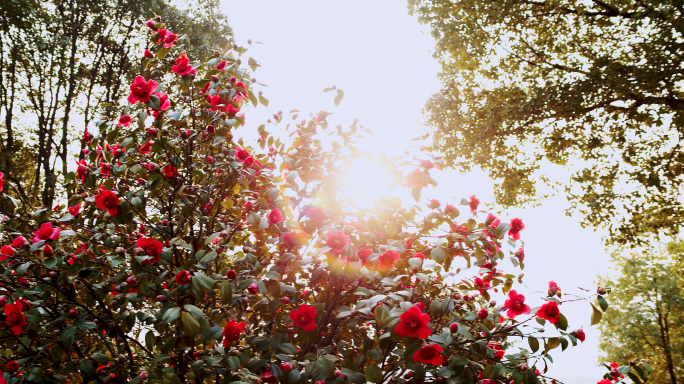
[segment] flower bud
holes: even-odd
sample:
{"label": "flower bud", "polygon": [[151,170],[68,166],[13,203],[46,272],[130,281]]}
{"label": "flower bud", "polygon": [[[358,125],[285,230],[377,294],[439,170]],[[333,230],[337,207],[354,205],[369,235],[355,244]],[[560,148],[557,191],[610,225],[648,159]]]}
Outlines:
{"label": "flower bud", "polygon": [[74,318],[78,317],[79,316],[79,312],[77,308],[71,308],[68,313],[69,317]]}
{"label": "flower bud", "polygon": [[166,296],[162,295],[157,295],[156,298],[157,301],[162,303],[166,301]]}
{"label": "flower bud", "polygon": [[140,374],[140,378],[143,380],[147,379],[148,375],[148,373],[147,372],[143,372]]}
{"label": "flower bud", "polygon": [[138,178],[138,180],[137,180],[139,185],[144,186],[146,184],[146,180],[143,178]]}
{"label": "flower bud", "polygon": [[218,82],[219,79],[218,78],[216,75],[211,75],[210,79],[211,79],[212,82]]}
{"label": "flower bud", "polygon": [[290,298],[286,296],[282,298],[282,304],[289,304],[290,302]]}
{"label": "flower bud", "polygon": [[459,327],[457,323],[454,322],[449,325],[449,328],[452,333],[456,333],[457,332]]}
{"label": "flower bud", "polygon": [[154,55],[150,51],[146,49],[144,52],[144,57],[147,58],[152,58],[153,56]]}
{"label": "flower bud", "polygon": [[413,376],[413,371],[409,370],[404,374],[404,378],[409,379]]}
{"label": "flower bud", "polygon": [[125,249],[122,247],[117,247],[116,249],[116,253],[121,255],[125,253]]}
{"label": "flower bud", "polygon": [[213,125],[207,125],[206,129],[207,133],[212,134],[215,132],[215,126]]}
{"label": "flower bud", "polygon": [[148,128],[148,134],[152,136],[156,136],[158,132],[157,128],[153,127],[149,127],[151,128]]}
{"label": "flower bud", "polygon": [[51,246],[49,245],[45,245],[43,249],[43,256],[47,258],[47,257],[51,257],[53,254],[53,250]]}
{"label": "flower bud", "polygon": [[206,161],[208,161],[206,162],[210,164],[214,162],[214,158],[211,156],[207,156]]}
{"label": "flower bud", "polygon": [[237,82],[237,78],[235,76],[231,76],[233,77],[230,77],[229,81],[231,84],[235,84]]}
{"label": "flower bud", "polygon": [[218,57],[220,56],[220,52],[216,50],[214,52],[213,50],[213,55],[214,57]]}
{"label": "flower bud", "polygon": [[180,131],[180,136],[182,139],[186,139],[190,136],[190,132],[189,129],[185,128],[181,128]]}
{"label": "flower bud", "polygon": [[7,301],[7,300],[6,296],[2,295],[4,296],[0,296],[0,308],[4,307],[6,305]]}
{"label": "flower bud", "polygon": [[488,316],[488,311],[485,309],[483,308],[478,312],[477,317],[481,319],[486,319]]}
{"label": "flower bud", "polygon": [[598,287],[597,292],[600,295],[605,295],[607,294],[607,290],[603,287]]}

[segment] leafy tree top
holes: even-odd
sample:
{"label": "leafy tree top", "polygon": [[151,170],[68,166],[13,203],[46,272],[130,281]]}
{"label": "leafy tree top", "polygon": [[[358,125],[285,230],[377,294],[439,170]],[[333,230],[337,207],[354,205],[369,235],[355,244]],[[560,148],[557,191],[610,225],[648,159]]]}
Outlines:
{"label": "leafy tree top", "polygon": [[[668,1],[574,0],[548,1],[499,0],[480,2],[468,0],[411,0],[408,6],[421,22],[428,24],[437,42],[436,54],[442,65],[442,89],[429,100],[426,106],[429,122],[437,131],[435,146],[445,153],[447,164],[462,170],[481,168],[500,183],[495,190],[498,204],[510,206],[539,201],[547,192],[540,192],[539,183],[553,185],[560,181],[567,185],[566,193],[573,208],[584,214],[584,223],[596,227],[608,227],[608,241],[623,244],[640,244],[651,234],[677,234],[682,223],[683,209],[679,194],[682,181],[682,130],[684,126],[684,108],[681,34],[684,30],[682,6]],[[569,167],[574,171],[569,180],[560,180],[553,175],[549,164]]]}

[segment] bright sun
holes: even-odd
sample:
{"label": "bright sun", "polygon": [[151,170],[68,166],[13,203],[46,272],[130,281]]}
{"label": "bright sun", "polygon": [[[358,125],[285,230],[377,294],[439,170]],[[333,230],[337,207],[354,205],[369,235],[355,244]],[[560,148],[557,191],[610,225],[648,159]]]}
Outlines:
{"label": "bright sun", "polygon": [[376,162],[365,160],[355,160],[352,168],[346,178],[345,184],[352,198],[361,202],[367,201],[371,201],[377,198],[391,194],[392,189],[389,185],[391,178],[386,169]]}

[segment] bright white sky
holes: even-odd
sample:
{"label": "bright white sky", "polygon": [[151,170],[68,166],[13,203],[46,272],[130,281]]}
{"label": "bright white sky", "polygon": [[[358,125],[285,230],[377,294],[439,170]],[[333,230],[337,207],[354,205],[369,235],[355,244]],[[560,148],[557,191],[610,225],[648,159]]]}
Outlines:
{"label": "bright white sky", "polygon": [[[374,136],[359,144],[359,148],[394,155],[402,154],[411,144],[410,139],[424,132],[421,110],[428,97],[440,89],[436,74],[441,70],[432,56],[434,41],[407,11],[404,0],[344,1],[252,1],[223,0],[222,11],[229,16],[238,43],[247,47],[247,38],[265,45],[251,45],[244,58],[253,57],[263,64],[254,74],[259,82],[269,86],[259,88],[270,101],[269,108],[246,109],[247,129],[253,129],[256,138],[256,127],[278,110],[300,109],[300,119],[322,109],[332,111],[331,126],[342,124],[346,127],[357,117],[365,127],[373,130]],[[602,233],[579,227],[578,218],[568,218],[562,213],[567,204],[563,197],[554,197],[541,208],[508,210],[509,218],[521,217],[527,226],[522,235],[526,250],[525,286],[517,290],[526,295],[531,306],[538,306],[550,280],[555,280],[564,292],[580,294],[577,286],[593,290],[597,273],[606,273],[608,257],[600,241]],[[583,325],[587,336],[585,343],[561,353],[559,348],[551,352],[555,362],[548,374],[568,384],[597,383],[606,369],[597,366],[597,331],[589,325],[591,311],[588,302],[567,303],[560,308],[574,329]],[[440,186],[423,192],[423,199],[436,198],[445,203],[458,203],[460,198],[476,194],[484,203],[493,201],[493,181],[480,172],[464,175],[453,172],[435,172]],[[331,93],[321,93],[323,89],[334,84],[345,91],[345,97],[338,109],[333,106]],[[372,189],[377,178],[371,174],[360,172],[354,177]],[[512,266],[506,261],[503,266],[514,273]]]}

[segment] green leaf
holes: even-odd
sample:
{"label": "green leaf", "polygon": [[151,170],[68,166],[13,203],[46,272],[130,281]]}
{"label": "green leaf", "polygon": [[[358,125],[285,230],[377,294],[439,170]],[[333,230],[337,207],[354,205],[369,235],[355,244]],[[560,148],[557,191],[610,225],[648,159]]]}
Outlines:
{"label": "green leaf", "polygon": [[316,368],[319,373],[323,376],[328,379],[334,379],[334,374],[335,368],[333,362],[325,357],[320,357],[316,362]]}
{"label": "green leaf", "polygon": [[556,328],[563,330],[566,330],[568,326],[568,321],[566,317],[561,313],[559,313],[559,320],[555,323]]}
{"label": "green leaf", "polygon": [[387,318],[389,315],[389,310],[386,305],[380,304],[375,307],[374,314],[377,326],[381,328],[385,326],[385,322]]}
{"label": "green leaf", "polygon": [[232,298],[232,287],[229,281],[223,281],[221,285],[221,300],[223,304],[226,304],[230,302]]}
{"label": "green leaf", "polygon": [[599,295],[598,294],[597,300],[600,307],[603,312],[605,312],[609,306],[607,301],[603,296]]}
{"label": "green leaf", "polygon": [[602,313],[595,307],[593,303],[590,303],[592,308],[592,312],[591,321],[590,325],[594,325],[600,322],[600,321],[602,317]]}
{"label": "green leaf", "polygon": [[268,107],[269,101],[269,100],[262,96],[259,96],[258,99],[261,104],[267,107]]}
{"label": "green leaf", "polygon": [[241,365],[239,359],[235,356],[230,356],[228,359],[228,364],[230,368],[234,371],[239,371]]}
{"label": "green leaf", "polygon": [[376,383],[380,383],[382,380],[382,372],[380,368],[376,365],[370,365],[366,367],[365,372],[365,377],[369,382]]}
{"label": "green leaf", "polygon": [[528,343],[533,353],[537,352],[539,349],[539,342],[536,338],[532,337],[528,337]]}
{"label": "green leaf", "polygon": [[446,256],[444,251],[440,248],[433,248],[431,252],[431,256],[434,261],[439,264],[443,264],[444,261]]}
{"label": "green leaf", "polygon": [[203,316],[203,314],[201,310],[195,306],[190,304],[183,305],[185,306],[183,307],[188,311],[194,316],[198,319],[202,318]]}
{"label": "green leaf", "polygon": [[174,321],[179,318],[180,312],[180,308],[178,307],[174,307],[167,310],[166,310],[162,316],[162,321],[165,323],[170,323]]}
{"label": "green leaf", "polygon": [[109,360],[109,359],[105,354],[98,352],[91,354],[91,358],[100,364],[106,364]]}
{"label": "green leaf", "polygon": [[448,366],[446,367],[441,368],[438,374],[441,377],[449,377],[457,373],[456,372],[453,368],[452,368]]}

